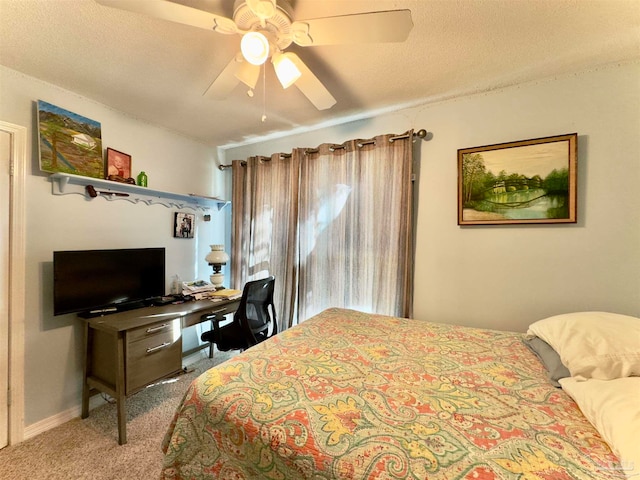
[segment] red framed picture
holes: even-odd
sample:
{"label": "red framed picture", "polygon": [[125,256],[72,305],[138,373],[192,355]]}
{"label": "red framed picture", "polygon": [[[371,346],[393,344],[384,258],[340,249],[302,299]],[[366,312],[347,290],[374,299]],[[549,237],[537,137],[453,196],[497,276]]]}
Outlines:
{"label": "red framed picture", "polygon": [[125,153],[115,150],[111,148],[107,148],[107,160],[105,166],[105,178],[112,180],[123,181],[132,178],[132,161],[131,156]]}

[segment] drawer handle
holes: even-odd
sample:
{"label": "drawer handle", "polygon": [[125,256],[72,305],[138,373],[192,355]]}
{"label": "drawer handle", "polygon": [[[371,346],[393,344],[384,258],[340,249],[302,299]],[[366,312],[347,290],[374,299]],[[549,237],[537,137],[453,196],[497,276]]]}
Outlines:
{"label": "drawer handle", "polygon": [[201,315],[201,320],[212,320],[220,313],[225,312],[227,311],[227,307],[223,307]]}
{"label": "drawer handle", "polygon": [[160,325],[160,326],[148,328],[146,331],[146,333],[153,333],[161,330],[169,326],[169,324],[165,324],[167,323]]}
{"label": "drawer handle", "polygon": [[163,344],[153,347],[147,348],[146,352],[147,354],[160,350],[172,344],[169,342],[164,342]]}

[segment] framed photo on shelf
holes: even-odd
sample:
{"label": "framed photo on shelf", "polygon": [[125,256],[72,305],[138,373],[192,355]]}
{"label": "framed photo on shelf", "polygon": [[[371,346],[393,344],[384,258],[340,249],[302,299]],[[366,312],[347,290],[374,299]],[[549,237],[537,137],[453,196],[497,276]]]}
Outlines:
{"label": "framed photo on shelf", "polygon": [[110,179],[114,177],[119,177],[123,181],[132,177],[132,160],[130,155],[118,151],[111,148],[107,148],[107,159],[105,167],[105,178]]}
{"label": "framed photo on shelf", "polygon": [[174,213],[174,221],[173,236],[176,238],[194,238],[195,226],[195,214],[179,212]]}
{"label": "framed photo on shelf", "polygon": [[484,225],[554,223],[575,223],[577,219],[577,133],[462,149],[458,150],[458,225]]}

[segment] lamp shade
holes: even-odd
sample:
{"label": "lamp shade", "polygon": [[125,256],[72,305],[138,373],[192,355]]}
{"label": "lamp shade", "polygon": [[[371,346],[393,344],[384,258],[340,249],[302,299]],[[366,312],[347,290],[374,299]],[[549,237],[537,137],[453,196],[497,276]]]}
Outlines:
{"label": "lamp shade", "polygon": [[250,88],[254,89],[258,80],[260,72],[260,67],[256,65],[251,64],[246,61],[239,64],[236,71],[235,76],[237,79],[241,81]]}
{"label": "lamp shade", "polygon": [[205,259],[209,265],[221,265],[226,264],[230,257],[224,250],[224,245],[210,245],[210,252],[206,255]]}
{"label": "lamp shade", "polygon": [[285,89],[294,84],[301,76],[301,72],[289,56],[289,53],[280,53],[278,54],[274,54],[272,61],[277,76],[280,82]]}
{"label": "lamp shade", "polygon": [[262,65],[267,59],[269,55],[269,43],[266,37],[261,32],[248,32],[242,37],[241,44],[241,51],[246,61],[254,65]]}

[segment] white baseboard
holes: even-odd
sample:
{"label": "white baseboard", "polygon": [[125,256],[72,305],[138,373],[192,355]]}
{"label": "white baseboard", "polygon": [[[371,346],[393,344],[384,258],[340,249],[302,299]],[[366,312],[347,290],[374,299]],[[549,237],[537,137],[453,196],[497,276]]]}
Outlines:
{"label": "white baseboard", "polygon": [[[24,432],[23,441],[32,438],[44,432],[61,425],[73,419],[81,416],[81,406],[77,406],[47,418],[25,427]],[[183,364],[186,368],[204,358],[208,357],[207,350],[202,350],[183,358]],[[101,395],[95,395],[91,397],[89,406],[90,410],[105,403]]]}
{"label": "white baseboard", "polygon": [[[27,440],[76,418],[81,416],[81,406],[77,406],[47,418],[25,427],[24,432],[23,440]],[[105,400],[99,395],[95,395],[90,398],[89,407],[90,410],[105,403]]]}
{"label": "white baseboard", "polygon": [[182,358],[182,362],[183,366],[187,367],[203,359],[208,358],[208,347],[207,349],[192,353],[192,354]]}

